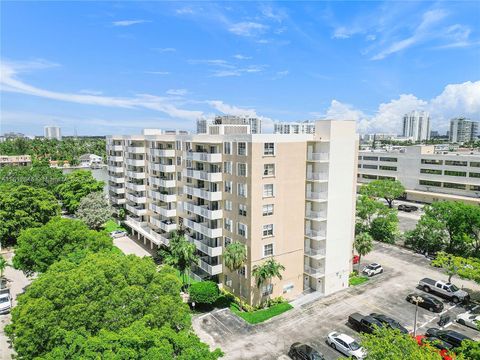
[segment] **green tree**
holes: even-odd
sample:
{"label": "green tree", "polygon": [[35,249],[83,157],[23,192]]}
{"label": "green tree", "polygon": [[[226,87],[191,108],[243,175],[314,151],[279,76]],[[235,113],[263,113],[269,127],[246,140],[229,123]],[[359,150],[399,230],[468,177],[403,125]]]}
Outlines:
{"label": "green tree", "polygon": [[36,188],[44,188],[50,191],[52,191],[60,184],[64,181],[64,176],[61,170],[51,168],[43,163],[39,163],[31,166],[8,166],[0,168],[0,184],[8,184],[12,186],[24,185]]}
{"label": "green tree", "polygon": [[25,186],[14,186],[4,185],[0,187],[0,241],[2,245],[15,244],[21,230],[32,227],[37,227],[46,223],[53,217],[59,215],[60,209],[58,202],[50,192],[44,189]]}
{"label": "green tree", "polygon": [[[233,242],[226,246],[223,256],[223,260],[226,267],[232,272],[240,270],[244,266],[247,259],[247,249],[245,245],[239,242]],[[242,283],[240,279],[240,296],[242,293]]]}
{"label": "green tree", "polygon": [[361,233],[357,235],[356,234],[355,240],[353,245],[359,256],[358,268],[358,272],[360,272],[360,269],[361,257],[366,255],[372,251],[373,249],[373,240],[372,236],[368,233]]}
{"label": "green tree", "polygon": [[0,279],[2,279],[4,274],[4,272],[7,266],[9,266],[9,265],[6,259],[0,253]]}
{"label": "green tree", "polygon": [[459,271],[463,264],[465,259],[458,257],[453,256],[452,254],[448,254],[444,252],[439,252],[436,257],[436,259],[432,261],[432,265],[440,267],[445,271],[448,276],[448,282],[451,282],[452,277],[458,274]]}
{"label": "green tree", "polygon": [[91,229],[98,230],[111,218],[113,214],[113,210],[105,196],[102,190],[98,192],[94,192],[87,195],[81,199],[77,210],[76,211],[75,216],[79,219],[86,223]]}
{"label": "green tree", "polygon": [[476,359],[480,359],[480,342],[476,341],[462,341],[462,344],[460,348],[456,348],[455,351],[459,357],[456,359],[463,359],[467,360]]}
{"label": "green tree", "polygon": [[66,175],[64,183],[63,183],[56,188],[56,192],[64,207],[69,213],[74,213],[77,209],[82,198],[91,193],[103,191],[104,182],[95,180],[90,171],[84,170],[78,170]]}
{"label": "green tree", "polygon": [[189,289],[190,301],[192,302],[211,305],[218,299],[219,295],[219,290],[218,286],[215,282],[211,281],[203,281],[192,284]]}
{"label": "green tree", "polygon": [[357,198],[356,209],[356,215],[362,225],[358,228],[362,230],[358,232],[368,231],[374,218],[380,213],[384,212],[386,207],[385,205],[377,201],[373,198],[366,195],[361,195]]}
{"label": "green tree", "polygon": [[393,208],[394,200],[400,197],[405,193],[405,189],[401,182],[397,180],[392,180],[384,179],[382,180],[375,180],[361,187],[360,192],[362,194],[379,198],[382,198],[386,200],[389,208]]}
{"label": "green tree", "polygon": [[398,232],[398,217],[395,209],[389,209],[381,215],[372,220],[371,225],[369,231],[374,240],[388,243],[392,244],[395,243],[396,236]]}
{"label": "green tree", "polygon": [[282,272],[286,269],[282,264],[278,262],[272,257],[268,259],[260,265],[256,265],[253,267],[252,274],[255,277],[256,281],[257,288],[260,288],[264,284],[271,281],[274,278],[282,279]]}
{"label": "green tree", "polygon": [[28,275],[38,272],[45,272],[54,262],[67,258],[73,261],[78,262],[91,252],[106,251],[115,251],[110,237],[106,234],[91,230],[81,221],[57,217],[52,219],[46,224],[37,228],[30,228],[22,231],[18,239],[13,262],[14,267],[23,271]]}
{"label": "green tree", "polygon": [[206,357],[192,356],[191,359],[217,359],[219,352],[210,354],[206,345],[201,343],[191,329],[190,311],[188,305],[182,302],[179,294],[181,285],[176,276],[174,270],[167,266],[162,267],[159,272],[150,258],[100,252],[89,255],[79,263],[64,260],[54,263],[27,288],[26,292],[18,297],[18,304],[12,311],[12,323],[6,327],[6,331],[20,360],[24,359],[45,358],[49,359],[68,358],[81,359],[85,358],[166,359],[186,359],[197,351]]}

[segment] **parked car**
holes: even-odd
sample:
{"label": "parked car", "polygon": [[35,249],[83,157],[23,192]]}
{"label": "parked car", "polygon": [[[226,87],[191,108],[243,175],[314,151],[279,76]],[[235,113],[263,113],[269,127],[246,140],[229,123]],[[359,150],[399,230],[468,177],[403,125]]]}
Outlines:
{"label": "parked car", "polygon": [[116,230],[111,232],[110,233],[109,235],[113,238],[119,238],[127,235],[128,234],[124,231],[120,230]]}
{"label": "parked car", "polygon": [[354,255],[352,261],[353,264],[358,264],[360,259],[359,255]]}
{"label": "parked car", "polygon": [[417,335],[415,338],[419,346],[428,346],[435,347],[442,358],[444,360],[454,360],[454,359],[450,354],[451,351],[453,347],[452,345],[441,340],[436,338],[430,337],[432,338],[428,338],[424,335]]}
{"label": "parked car", "polygon": [[328,334],[327,338],[327,342],[332,348],[337,350],[345,355],[354,359],[361,360],[365,358],[367,354],[365,349],[358,344],[353,338],[345,334],[336,332],[335,331]]}
{"label": "parked car", "polygon": [[473,313],[469,311],[458,315],[457,318],[457,322],[462,325],[473,328],[474,329],[479,330],[480,322],[480,315]]}
{"label": "parked car", "polygon": [[455,303],[464,302],[469,302],[470,298],[469,294],[465,291],[460,289],[452,283],[446,283],[442,281],[436,281],[432,279],[428,278],[424,278],[420,280],[419,285],[426,293],[431,292],[450,300]]}
{"label": "parked car", "polygon": [[373,333],[376,327],[380,328],[384,327],[383,323],[374,318],[370,316],[364,316],[357,312],[350,315],[348,319],[348,322],[354,330],[361,332],[369,333],[369,334]]}
{"label": "parked car", "polygon": [[406,298],[407,301],[413,304],[415,304],[414,297],[418,297],[422,299],[423,300],[418,303],[418,306],[426,309],[432,312],[439,312],[443,311],[444,307],[444,305],[441,301],[437,299],[432,296],[424,294],[410,293]]}
{"label": "parked car", "polygon": [[12,305],[12,300],[9,288],[1,288],[0,291],[0,314],[6,314],[10,312]]}
{"label": "parked car", "polygon": [[435,328],[429,328],[425,334],[428,338],[439,339],[452,345],[453,349],[454,348],[460,347],[464,340],[473,340],[465,335],[455,331],[451,330],[442,330]]}
{"label": "parked car", "polygon": [[383,273],[383,267],[379,264],[375,263],[371,263],[363,268],[362,273],[370,277],[375,275]]}
{"label": "parked car", "polygon": [[310,346],[305,344],[302,344],[298,342],[292,344],[288,353],[289,357],[295,360],[325,360],[324,356],[319,352]]}
{"label": "parked car", "polygon": [[408,334],[409,332],[408,330],[397,321],[394,319],[382,314],[375,313],[371,313],[370,316],[377,320],[386,326],[392,329],[398,329],[401,333]]}
{"label": "parked car", "polygon": [[403,204],[399,204],[401,205],[398,205],[398,210],[401,211],[410,212],[414,212],[418,210],[418,207],[416,206]]}

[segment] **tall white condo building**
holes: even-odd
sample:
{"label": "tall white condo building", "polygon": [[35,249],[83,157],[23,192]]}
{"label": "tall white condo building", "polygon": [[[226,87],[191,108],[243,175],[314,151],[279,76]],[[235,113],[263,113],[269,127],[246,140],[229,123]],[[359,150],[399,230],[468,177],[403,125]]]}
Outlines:
{"label": "tall white condo building", "polygon": [[61,132],[61,128],[57,126],[45,126],[44,129],[44,135],[46,139],[55,139],[60,140],[62,139]]}
{"label": "tall white condo building", "polygon": [[422,141],[430,139],[430,122],[429,113],[424,111],[419,111],[415,110],[408,114],[405,114],[403,118],[403,137],[410,138],[414,141]]}

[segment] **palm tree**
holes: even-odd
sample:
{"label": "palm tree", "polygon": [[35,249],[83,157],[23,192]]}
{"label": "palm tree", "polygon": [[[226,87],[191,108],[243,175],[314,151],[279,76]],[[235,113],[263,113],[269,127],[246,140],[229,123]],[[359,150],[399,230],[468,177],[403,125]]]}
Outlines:
{"label": "palm tree", "polygon": [[0,257],[0,279],[4,278],[3,277],[4,272],[7,266],[9,266],[7,261],[1,254]]}
{"label": "palm tree", "polygon": [[373,240],[372,236],[368,233],[364,232],[362,232],[355,237],[355,240],[353,245],[359,256],[358,268],[358,272],[360,272],[360,267],[361,257],[366,255],[373,250]]}
{"label": "palm tree", "polygon": [[[228,269],[232,272],[239,270],[243,267],[247,259],[247,249],[245,245],[239,242],[235,242],[228,245],[225,250],[223,257],[225,265]],[[240,297],[242,293],[242,284],[240,279]]]}
{"label": "palm tree", "polygon": [[259,265],[255,265],[252,271],[253,276],[256,278],[256,284],[259,289],[264,283],[269,281],[275,277],[281,280],[282,278],[281,272],[285,270],[284,266],[278,262],[272,257],[264,262],[263,264]]}

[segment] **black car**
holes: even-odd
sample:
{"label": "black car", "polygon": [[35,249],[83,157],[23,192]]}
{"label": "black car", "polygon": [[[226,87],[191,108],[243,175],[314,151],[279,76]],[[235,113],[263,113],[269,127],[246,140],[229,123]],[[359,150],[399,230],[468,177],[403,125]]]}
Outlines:
{"label": "black car", "polygon": [[418,210],[418,207],[411,205],[400,204],[398,207],[398,210],[401,211],[409,212],[413,212]]}
{"label": "black car", "polygon": [[462,343],[462,341],[467,340],[473,340],[467,336],[455,331],[451,330],[442,330],[435,328],[429,328],[425,334],[429,339],[432,338],[432,340],[437,339],[444,341],[450,344],[455,348],[460,347]]}
{"label": "black car", "polygon": [[293,344],[292,344],[288,353],[289,357],[295,360],[325,360],[324,356],[320,353],[311,347],[311,346],[297,342]]}
{"label": "black car", "polygon": [[401,333],[408,334],[408,330],[404,327],[397,321],[385,315],[376,313],[371,313],[370,316],[377,320],[388,327],[392,329],[398,329]]}
{"label": "black car", "polygon": [[415,304],[414,298],[421,298],[421,300],[418,304],[418,306],[426,309],[433,312],[439,312],[443,311],[444,307],[444,305],[441,301],[437,299],[432,296],[423,294],[418,294],[412,293],[407,296],[406,299],[409,303]]}

